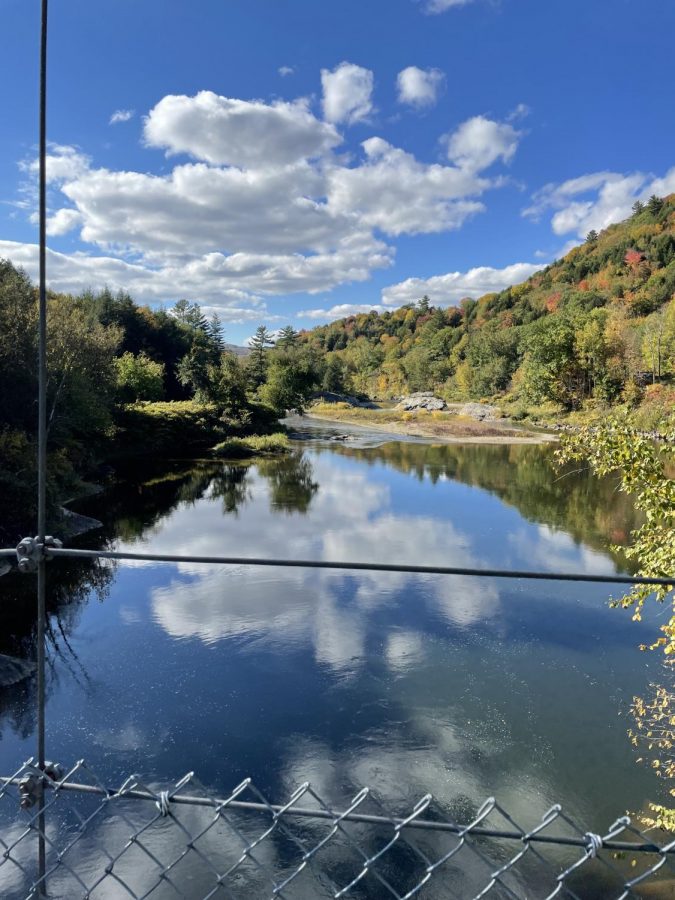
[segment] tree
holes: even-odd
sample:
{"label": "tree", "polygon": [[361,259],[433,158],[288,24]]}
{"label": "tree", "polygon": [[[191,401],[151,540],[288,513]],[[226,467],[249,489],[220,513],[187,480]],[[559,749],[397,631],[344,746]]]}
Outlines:
{"label": "tree", "polygon": [[206,397],[230,417],[239,417],[248,407],[245,372],[234,354],[225,352],[221,354],[218,366],[210,366],[207,373],[208,377],[208,383],[206,389]]}
{"label": "tree", "polygon": [[650,197],[647,203],[648,210],[653,216],[657,216],[661,211],[663,207],[664,201],[660,198],[654,194],[650,196]]}
{"label": "tree", "polygon": [[292,325],[288,325],[282,328],[276,341],[276,346],[285,349],[291,349],[297,345],[299,336],[297,331],[293,327]]}
{"label": "tree", "polygon": [[189,351],[180,361],[177,368],[177,377],[180,383],[191,390],[197,399],[208,399],[210,382],[209,369],[218,363],[218,354],[214,352],[214,348],[209,338],[200,330],[194,333],[192,344]]}
{"label": "tree", "polygon": [[136,356],[127,352],[115,359],[115,366],[117,378],[117,386],[120,398],[124,402],[135,402],[140,400],[153,401],[161,400],[164,394],[164,379],[165,371],[163,365],[152,360],[143,352]]}
{"label": "tree", "polygon": [[172,312],[175,318],[185,326],[191,329],[198,330],[207,335],[209,334],[209,324],[201,309],[200,305],[195,302],[191,303],[185,299],[180,299],[174,306]]}
{"label": "tree", "polygon": [[345,365],[340,358],[334,355],[330,355],[324,372],[321,386],[323,390],[336,393],[343,393],[346,388],[347,373]]}
{"label": "tree", "polygon": [[[644,515],[644,524],[632,532],[632,544],[622,550],[638,566],[638,575],[666,579],[675,574],[675,480],[668,475],[675,460],[675,429],[665,436],[665,443],[657,444],[623,422],[615,419],[600,428],[584,427],[573,435],[563,437],[562,447],[557,453],[560,462],[579,460],[588,462],[594,473],[602,477],[616,477],[618,489],[632,496],[635,506]],[[628,732],[634,747],[645,749],[647,758],[656,754],[649,764],[656,773],[668,779],[675,778],[673,751],[675,744],[675,694],[667,686],[653,685],[654,692],[651,699],[634,698],[631,709],[635,724]],[[633,610],[633,619],[640,622],[645,603],[651,596],[659,603],[671,605],[669,620],[660,626],[661,635],[647,649],[660,648],[664,653],[667,670],[671,675],[675,659],[675,584],[665,585],[636,585],[629,593],[611,602],[612,606]],[[675,830],[675,810],[660,804],[649,803],[653,817],[642,817],[646,825]]]}
{"label": "tree", "polygon": [[314,390],[318,387],[319,377],[317,362],[313,354],[309,351],[301,352],[277,351],[271,354],[266,374],[266,380],[259,393],[264,402],[281,415],[287,410],[294,409],[301,411]]}
{"label": "tree", "polygon": [[208,322],[208,334],[215,348],[221,353],[225,348],[224,331],[221,320],[218,314],[215,311]]}
{"label": "tree", "polygon": [[418,301],[418,308],[421,313],[424,314],[428,313],[431,307],[431,303],[430,299],[426,294]]}
{"label": "tree", "polygon": [[264,383],[267,366],[267,350],[274,345],[271,334],[265,325],[259,325],[249,343],[251,350],[249,365],[249,369],[254,387],[259,387]]}
{"label": "tree", "polygon": [[523,341],[526,351],[523,365],[524,375],[524,392],[527,398],[535,402],[550,400],[560,403],[568,409],[577,407],[583,395],[585,377],[575,354],[575,330],[573,322],[569,318],[558,315],[551,315],[538,320],[530,326]]}
{"label": "tree", "polygon": [[643,202],[639,200],[636,200],[632,207],[633,214],[638,215],[644,211],[645,206]]}
{"label": "tree", "polygon": [[586,236],[586,243],[592,244],[597,241],[599,236],[597,231],[595,229],[591,229]]}

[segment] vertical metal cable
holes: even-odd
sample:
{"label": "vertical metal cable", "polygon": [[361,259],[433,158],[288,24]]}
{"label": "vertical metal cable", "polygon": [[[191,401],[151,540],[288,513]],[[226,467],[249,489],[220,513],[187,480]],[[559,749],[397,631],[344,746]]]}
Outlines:
{"label": "vertical metal cable", "polygon": [[[39,79],[39,298],[38,321],[38,489],[37,532],[38,542],[44,546],[46,532],[47,426],[47,372],[46,368],[47,316],[46,291],[46,118],[47,66],[47,34],[48,0],[41,0],[40,72]],[[37,752],[39,769],[43,769],[45,765],[45,635],[46,613],[46,564],[43,552],[39,557],[37,577]],[[39,804],[38,872],[39,878],[38,895],[45,896],[44,878],[46,869],[44,830],[44,797],[40,793]]]}

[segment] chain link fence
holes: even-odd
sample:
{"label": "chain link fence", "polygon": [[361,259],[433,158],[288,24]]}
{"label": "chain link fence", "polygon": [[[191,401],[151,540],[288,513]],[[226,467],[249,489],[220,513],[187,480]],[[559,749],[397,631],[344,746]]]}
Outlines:
{"label": "chain link fence", "polygon": [[[101,900],[180,897],[189,900],[263,898],[306,900],[317,898],[458,898],[575,898],[579,900],[638,897],[673,897],[675,843],[655,842],[622,817],[603,836],[586,832],[556,805],[535,822],[519,824],[492,798],[458,822],[428,794],[407,810],[383,804],[365,787],[338,811],[305,782],[281,804],[272,804],[249,779],[221,798],[204,789],[190,773],[168,789],[146,784],[133,775],[112,791],[82,760],[66,773],[48,763],[45,773],[30,762],[0,782],[0,895],[7,900],[41,897]],[[44,874],[40,876],[39,853],[44,853]]]}

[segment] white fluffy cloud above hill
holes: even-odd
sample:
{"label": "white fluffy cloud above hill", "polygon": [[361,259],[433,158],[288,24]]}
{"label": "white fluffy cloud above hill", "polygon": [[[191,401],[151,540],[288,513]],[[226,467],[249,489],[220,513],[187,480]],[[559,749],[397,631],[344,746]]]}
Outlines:
{"label": "white fluffy cloud above hill", "polygon": [[[470,119],[445,138],[449,162],[427,162],[375,135],[365,139],[355,153],[346,154],[338,124],[365,120],[372,111],[373,74],[348,62],[322,74],[324,119],[318,118],[305,98],[289,102],[233,99],[204,90],[193,96],[167,95],[143,119],[143,139],[148,150],[162,149],[168,158],[179,157],[169,170],[158,173],[97,167],[87,154],[72,146],[52,145],[49,155],[50,204],[49,231],[52,236],[79,238],[83,247],[75,254],[53,253],[49,270],[52,288],[63,290],[100,283],[133,291],[140,300],[172,299],[176,292],[222,308],[227,319],[232,298],[237,318],[247,306],[255,307],[263,297],[301,292],[326,292],[342,284],[367,280],[374,271],[393,264],[396,237],[458,229],[467,218],[484,210],[483,195],[504,181],[483,171],[497,162],[511,160],[521,136],[511,125],[482,117]],[[37,263],[36,246],[5,241],[3,252],[35,274]],[[34,171],[33,160],[23,168]]]}

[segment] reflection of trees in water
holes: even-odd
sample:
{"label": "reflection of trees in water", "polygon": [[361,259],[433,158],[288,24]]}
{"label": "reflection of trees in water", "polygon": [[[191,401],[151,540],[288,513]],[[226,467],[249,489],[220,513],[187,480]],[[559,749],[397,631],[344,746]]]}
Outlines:
{"label": "reflection of trees in water", "polygon": [[[47,585],[48,619],[46,630],[47,642],[47,692],[64,671],[81,684],[86,683],[88,677],[72,645],[70,637],[78,624],[83,607],[92,596],[100,600],[106,597],[115,572],[114,563],[91,560],[64,560],[49,564]],[[35,577],[13,573],[0,580],[0,653],[30,661],[36,659],[36,592]],[[23,738],[29,736],[34,728],[36,700],[36,680],[34,675],[16,684],[0,687],[0,725],[7,722],[13,731]]]}
{"label": "reflection of trees in water", "polygon": [[518,510],[521,515],[530,521],[561,529],[570,534],[574,540],[606,552],[610,543],[626,544],[631,530],[639,524],[639,517],[627,495],[617,491],[615,480],[595,478],[589,471],[581,471],[573,466],[558,468],[554,455],[554,447],[547,445],[462,445],[456,444],[438,445],[418,444],[410,442],[391,442],[372,448],[362,449],[338,445],[329,451],[356,458],[370,465],[383,462],[407,474],[414,473],[421,480],[428,477],[433,483],[445,477],[487,490]]}
{"label": "reflection of trees in water", "polygon": [[[236,514],[252,497],[251,482],[254,469],[268,483],[271,509],[305,514],[319,485],[314,481],[311,462],[300,452],[277,459],[260,459],[247,463],[199,462],[152,472],[136,472],[134,477],[120,477],[105,493],[79,503],[78,510],[103,520],[103,527],[69,543],[86,548],[110,549],[118,538],[128,543],[148,534],[180,506],[193,505],[205,497],[222,501],[224,514]],[[48,689],[60,677],[70,677],[86,688],[88,677],[72,645],[71,636],[78,625],[83,607],[92,598],[105,599],[115,574],[115,563],[111,561],[58,559],[48,566],[48,604],[47,643]],[[14,572],[0,579],[0,653],[30,661],[36,658],[35,578]],[[18,683],[0,687],[0,725],[5,722],[21,737],[28,737],[34,729],[36,681],[34,675]]]}
{"label": "reflection of trees in water", "polygon": [[223,464],[212,480],[210,489],[212,497],[222,499],[224,513],[237,513],[239,508],[246,504],[251,499],[250,468],[249,464]]}
{"label": "reflection of trees in water", "polygon": [[267,480],[270,491],[270,504],[273,511],[278,510],[288,513],[307,513],[312,500],[319,487],[318,483],[314,481],[311,461],[302,453],[294,453],[279,459],[258,461],[256,466],[258,474]]}

